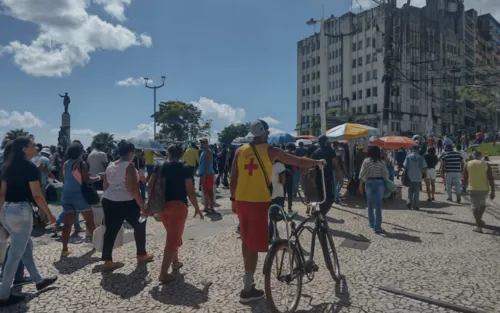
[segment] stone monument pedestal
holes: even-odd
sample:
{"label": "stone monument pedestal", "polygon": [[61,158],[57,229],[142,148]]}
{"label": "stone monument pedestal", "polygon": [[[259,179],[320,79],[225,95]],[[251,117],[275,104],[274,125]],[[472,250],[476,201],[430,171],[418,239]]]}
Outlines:
{"label": "stone monument pedestal", "polygon": [[69,113],[68,112],[64,112],[61,117],[61,127],[59,132],[58,141],[59,144],[63,149],[65,152],[71,143],[70,131],[71,121],[71,117]]}

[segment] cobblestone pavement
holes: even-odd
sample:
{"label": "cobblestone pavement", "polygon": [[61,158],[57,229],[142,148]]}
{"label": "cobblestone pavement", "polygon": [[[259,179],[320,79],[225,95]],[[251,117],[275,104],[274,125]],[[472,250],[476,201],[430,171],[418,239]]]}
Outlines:
{"label": "cobblestone pavement", "polygon": [[[445,203],[445,196],[441,193],[434,204],[423,203],[420,212],[404,210],[404,202],[396,200],[384,204],[383,219],[386,235],[375,235],[368,228],[364,203],[359,199],[347,199],[351,206],[337,206],[328,214],[336,219],[330,224],[339,255],[344,282],[337,287],[325,269],[321,254],[317,254],[316,260],[320,268],[313,281],[305,286],[298,312],[431,312],[455,312],[443,308],[379,290],[379,286],[386,286],[488,312],[500,312],[500,221],[485,213],[485,221],[494,227],[485,234],[472,233],[472,216],[467,201],[461,205]],[[54,288],[38,294],[33,285],[24,286],[23,291],[29,294],[29,302],[1,311],[6,313],[31,312],[63,313],[70,312],[239,312],[269,313],[265,299],[248,306],[238,303],[243,269],[240,253],[240,241],[234,231],[237,221],[231,211],[228,199],[218,199],[224,218],[217,222],[193,220],[189,217],[180,254],[184,267],[176,282],[160,286],[157,281],[165,238],[163,226],[152,219],[148,220],[147,248],[158,257],[154,262],[144,267],[135,267],[135,247],[131,230],[126,231],[126,245],[114,251],[114,259],[125,262],[125,267],[110,274],[101,273],[100,254],[91,252],[91,245],[85,244],[72,244],[73,255],[62,260],[59,256],[61,245],[46,233],[35,238],[35,258],[42,274],[59,274],[59,279]],[[345,239],[360,240],[369,239],[370,245],[366,251],[339,246]],[[256,278],[257,287],[263,288],[262,264],[265,255],[261,253]],[[293,207],[304,217],[304,206],[296,202]]]}

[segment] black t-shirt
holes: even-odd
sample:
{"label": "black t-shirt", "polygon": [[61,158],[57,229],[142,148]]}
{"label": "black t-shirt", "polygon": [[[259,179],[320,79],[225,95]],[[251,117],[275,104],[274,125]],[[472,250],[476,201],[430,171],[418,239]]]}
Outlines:
{"label": "black t-shirt", "polygon": [[326,165],[324,169],[325,180],[333,180],[333,171],[334,171],[332,159],[337,157],[336,156],[335,152],[330,146],[326,146],[324,147],[320,147],[315,150],[312,155],[312,159],[317,160],[325,159],[326,161]]}
{"label": "black t-shirt", "polygon": [[193,175],[192,170],[188,168],[181,163],[177,162],[165,162],[161,169],[161,174],[165,181],[165,202],[170,201],[182,201],[187,203],[187,191],[185,187],[185,179],[193,179]]}
{"label": "black t-shirt", "polygon": [[5,200],[7,202],[26,202],[24,201],[34,202],[29,183],[33,181],[39,182],[40,174],[35,164],[27,160],[23,160],[12,165],[3,172],[1,179],[7,182],[7,188]]}
{"label": "black t-shirt", "polygon": [[425,153],[425,157],[424,155],[427,164],[427,168],[432,169],[434,169],[436,166],[438,162],[438,157],[436,155],[426,154]]}

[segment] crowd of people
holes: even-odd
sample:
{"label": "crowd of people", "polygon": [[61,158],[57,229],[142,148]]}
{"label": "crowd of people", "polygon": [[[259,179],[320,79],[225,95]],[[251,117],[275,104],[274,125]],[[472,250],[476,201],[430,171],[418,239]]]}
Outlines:
{"label": "crowd of people", "polygon": [[[382,227],[382,203],[389,184],[398,176],[408,188],[407,209],[420,209],[420,192],[424,180],[429,203],[435,200],[437,172],[442,174],[450,202],[453,186],[459,203],[466,186],[470,196],[476,225],[474,231],[481,232],[485,224],[482,218],[486,205],[486,197],[495,198],[494,182],[490,166],[482,159],[481,152],[476,150],[469,156],[460,148],[469,144],[468,137],[460,138],[455,146],[452,138],[433,136],[419,138],[411,150],[400,149],[392,155],[376,146],[355,145],[351,171],[348,144],[341,142],[332,142],[324,135],[317,138],[317,144],[306,147],[303,143],[278,146],[268,144],[269,126],[264,120],[256,120],[250,124],[252,141],[239,147],[210,145],[206,138],[186,146],[170,145],[165,153],[138,150],[131,142],[121,141],[114,150],[99,142],[91,149],[85,150],[80,141],[74,141],[64,154],[54,146],[45,147],[28,138],[19,138],[7,143],[4,150],[4,163],[0,168],[0,192],[1,224],[10,237],[10,243],[2,268],[2,283],[0,287],[0,308],[23,301],[24,296],[11,293],[12,286],[34,282],[39,291],[55,283],[58,277],[44,277],[39,273],[33,258],[33,247],[30,237],[32,225],[38,223],[44,226],[52,224],[55,235],[62,229],[61,257],[68,257],[72,253],[68,245],[72,225],[77,233],[85,231],[89,242],[96,227],[91,204],[86,191],[89,187],[102,192],[105,231],[103,237],[102,259],[104,271],[114,271],[124,264],[113,259],[113,247],[125,221],[134,229],[137,262],[142,265],[153,261],[154,256],[147,252],[146,231],[149,201],[156,189],[160,188],[161,209],[157,216],[164,226],[167,234],[161,269],[157,279],[165,284],[175,279],[174,273],[183,267],[179,253],[188,212],[188,198],[194,208],[194,218],[217,214],[215,207],[215,187],[221,186],[229,189],[233,212],[238,215],[244,270],[240,302],[245,303],[264,297],[264,292],[256,287],[254,279],[259,252],[266,252],[274,231],[269,220],[269,206],[275,204],[293,211],[293,197],[304,195],[306,201],[324,201],[319,208],[326,216],[334,203],[341,204],[342,187],[347,179],[346,193],[366,195],[369,227],[377,234],[385,233]],[[63,210],[57,219],[51,212],[46,201],[47,191],[54,180],[62,182],[61,205]],[[203,194],[203,211],[198,204],[197,190]],[[80,226],[80,215],[85,221],[86,231]],[[324,181],[318,173],[321,167],[324,171]],[[199,185],[195,185],[194,176],[200,176]],[[30,277],[23,276],[26,268]]]}

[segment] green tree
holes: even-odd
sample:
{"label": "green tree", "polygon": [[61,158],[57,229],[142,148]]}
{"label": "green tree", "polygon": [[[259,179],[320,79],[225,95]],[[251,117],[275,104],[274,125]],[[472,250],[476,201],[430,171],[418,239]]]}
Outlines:
{"label": "green tree", "polygon": [[230,144],[235,138],[242,137],[246,136],[250,130],[250,123],[246,123],[242,124],[232,124],[228,126],[225,127],[222,131],[218,133],[218,141],[219,143]]}
{"label": "green tree", "polygon": [[460,99],[465,101],[469,101],[475,104],[476,106],[484,108],[487,110],[487,115],[489,120],[488,125],[494,125],[496,114],[496,109],[500,102],[500,98],[494,95],[491,88],[485,86],[483,87],[462,87],[458,89],[458,95]]}
{"label": "green tree", "polygon": [[106,132],[101,132],[93,136],[93,139],[91,145],[92,148],[96,148],[95,147],[97,143],[102,143],[107,147],[111,149],[112,149],[116,148],[116,141],[114,138],[114,134]]}
{"label": "green tree", "polygon": [[3,149],[8,141],[23,137],[29,137],[33,139],[34,139],[34,135],[28,132],[21,128],[19,129],[14,129],[7,132],[4,137],[2,141],[1,147]]}
{"label": "green tree", "polygon": [[210,128],[210,124],[202,119],[202,112],[195,105],[178,101],[169,101],[160,103],[158,112],[156,113],[155,120],[159,124],[162,137],[178,141],[193,141],[203,136],[206,136]]}

